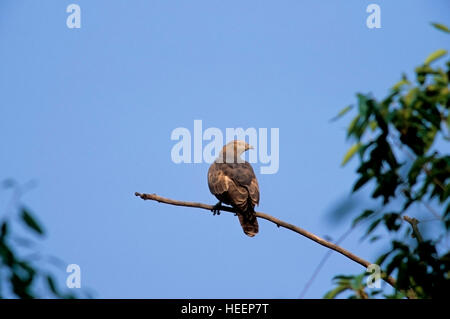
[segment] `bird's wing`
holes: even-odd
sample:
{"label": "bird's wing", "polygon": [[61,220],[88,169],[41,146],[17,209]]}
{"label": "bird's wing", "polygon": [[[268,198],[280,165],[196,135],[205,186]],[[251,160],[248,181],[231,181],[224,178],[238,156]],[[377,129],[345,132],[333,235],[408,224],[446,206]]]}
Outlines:
{"label": "bird's wing", "polygon": [[232,206],[233,206],[237,207],[243,211],[247,210],[248,204],[248,199],[249,195],[247,189],[244,187],[235,182],[234,180],[230,179],[228,186],[227,196],[231,202]]}
{"label": "bird's wing", "polygon": [[227,191],[228,191],[230,180],[223,172],[223,171],[217,163],[213,163],[210,167],[208,173],[208,185],[210,190],[212,194],[217,195],[223,194]]}
{"label": "bird's wing", "polygon": [[239,189],[239,193],[243,195],[245,194],[247,198],[250,197],[252,206],[259,204],[259,186],[254,172],[252,166],[247,162],[242,163],[228,163],[224,164],[223,169],[223,173],[232,180],[234,185]]}
{"label": "bird's wing", "polygon": [[253,177],[250,184],[247,187],[248,192],[254,206],[259,204],[260,197],[259,188],[258,181],[257,183],[256,177]]}
{"label": "bird's wing", "polygon": [[259,203],[260,195],[259,191],[259,187],[254,171],[252,167],[248,162],[243,162],[245,163],[240,163],[232,164],[232,169],[226,172],[235,182],[247,189],[250,198],[253,206],[258,205]]}
{"label": "bird's wing", "polygon": [[249,192],[245,184],[249,184],[251,180],[250,178],[247,183],[248,176],[244,174],[245,170],[238,166],[225,163],[212,163],[208,172],[208,185],[211,193],[222,198],[225,203],[235,206],[244,210],[246,209],[249,196]]}

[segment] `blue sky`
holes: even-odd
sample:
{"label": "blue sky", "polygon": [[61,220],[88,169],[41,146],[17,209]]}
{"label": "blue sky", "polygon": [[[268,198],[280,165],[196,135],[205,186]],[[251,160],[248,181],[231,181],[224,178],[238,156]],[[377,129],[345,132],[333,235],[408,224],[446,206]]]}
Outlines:
{"label": "blue sky", "polygon": [[[171,131],[179,126],[193,129],[194,120],[202,119],[204,128],[280,128],[280,169],[275,175],[257,175],[261,192],[260,210],[302,227],[321,236],[339,237],[350,226],[350,219],[334,220],[329,215],[349,193],[355,177],[356,160],[343,168],[339,165],[349,144],[345,140],[345,128],[349,119],[333,123],[328,120],[345,106],[354,102],[356,92],[372,93],[380,98],[399,79],[402,72],[410,73],[431,52],[442,47],[448,49],[448,36],[431,28],[429,22],[449,23],[450,4],[446,1],[156,1],[51,0],[38,1],[1,0],[0,8],[0,179],[13,178],[22,183],[34,179],[38,185],[21,199],[38,215],[48,231],[42,250],[81,267],[83,287],[90,288],[98,298],[297,298],[327,250],[313,242],[264,221],[260,221],[260,233],[254,239],[243,235],[236,217],[226,214],[214,217],[204,211],[141,201],[133,196],[135,191],[155,193],[168,197],[214,204],[216,200],[209,192],[206,180],[208,164],[176,164],[171,161]],[[332,276],[343,273],[360,273],[362,267],[334,253],[304,297],[320,299],[331,286]],[[383,246],[358,242],[363,228],[354,231],[341,245],[371,261],[382,251]],[[73,2],[81,6],[82,29],[68,29],[66,7]],[[381,29],[368,29],[366,8],[372,2],[381,6]],[[11,193],[1,189],[0,200],[3,208]],[[65,274],[62,269],[59,284],[64,287]]]}

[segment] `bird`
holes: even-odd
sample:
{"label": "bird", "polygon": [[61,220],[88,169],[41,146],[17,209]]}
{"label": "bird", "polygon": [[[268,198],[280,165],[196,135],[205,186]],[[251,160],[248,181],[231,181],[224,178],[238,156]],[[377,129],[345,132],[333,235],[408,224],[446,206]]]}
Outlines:
{"label": "bird", "polygon": [[219,201],[213,208],[213,214],[219,214],[222,202],[233,207],[245,234],[250,237],[254,237],[258,233],[259,227],[254,208],[259,204],[260,197],[259,186],[252,166],[240,157],[245,151],[255,148],[244,141],[238,140],[233,140],[224,146],[216,159],[210,166],[208,172],[208,184],[210,191]]}

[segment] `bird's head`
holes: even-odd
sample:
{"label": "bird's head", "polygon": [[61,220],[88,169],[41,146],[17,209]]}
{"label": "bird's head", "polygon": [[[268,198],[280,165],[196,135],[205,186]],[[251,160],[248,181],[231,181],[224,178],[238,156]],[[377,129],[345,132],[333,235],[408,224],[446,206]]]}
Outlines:
{"label": "bird's head", "polygon": [[240,140],[233,140],[224,146],[219,157],[222,158],[222,157],[226,158],[228,163],[228,160],[233,159],[235,160],[240,158],[241,155],[246,151],[250,149],[254,149],[255,148],[244,141]]}

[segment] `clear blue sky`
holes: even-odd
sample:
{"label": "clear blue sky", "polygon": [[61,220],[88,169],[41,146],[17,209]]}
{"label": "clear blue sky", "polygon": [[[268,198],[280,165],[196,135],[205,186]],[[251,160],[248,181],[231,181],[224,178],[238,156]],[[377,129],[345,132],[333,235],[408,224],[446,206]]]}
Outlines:
{"label": "clear blue sky", "polygon": [[[449,1],[206,1],[0,0],[0,179],[13,178],[22,183],[34,179],[38,186],[21,198],[39,217],[49,232],[42,249],[70,263],[80,264],[83,286],[92,290],[98,298],[297,298],[327,250],[311,241],[264,221],[260,221],[260,233],[254,239],[243,235],[236,217],[226,213],[215,217],[205,211],[146,202],[134,197],[134,191],[155,193],[176,199],[215,203],[206,183],[207,164],[174,164],[170,158],[172,130],[179,127],[193,128],[194,119],[202,119],[204,127],[232,128],[237,127],[280,128],[280,170],[274,175],[258,175],[261,193],[260,210],[302,227],[321,236],[339,237],[350,225],[350,219],[330,220],[330,212],[348,195],[355,176],[355,160],[342,169],[340,162],[349,145],[344,138],[348,119],[335,123],[328,122],[343,107],[354,102],[356,92],[371,92],[380,97],[399,79],[402,72],[409,72],[430,53],[448,44],[448,36],[428,26],[435,21],[450,24]],[[359,273],[362,267],[334,253],[304,297],[319,298],[331,287],[332,276],[342,273]],[[359,242],[363,228],[355,231],[341,245],[372,261],[383,248]],[[77,30],[66,28],[66,8],[71,2],[81,6],[82,28]],[[366,8],[372,2],[381,6],[381,29],[367,29]],[[1,190],[2,209],[11,193]],[[59,286],[64,286],[65,272],[61,271]]]}

